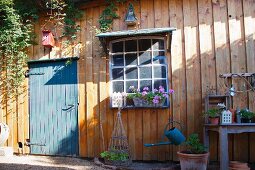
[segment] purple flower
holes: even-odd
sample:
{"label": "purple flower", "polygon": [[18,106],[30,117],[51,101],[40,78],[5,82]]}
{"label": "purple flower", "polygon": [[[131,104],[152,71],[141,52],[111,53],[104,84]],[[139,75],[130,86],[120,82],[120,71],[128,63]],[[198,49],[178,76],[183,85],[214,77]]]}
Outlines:
{"label": "purple flower", "polygon": [[168,96],[165,92],[163,95],[164,98],[167,98]]}
{"label": "purple flower", "polygon": [[154,104],[158,104],[159,102],[160,101],[154,98],[153,101]]}
{"label": "purple flower", "polygon": [[160,98],[160,96],[156,96],[158,95],[154,96],[155,101],[156,100],[159,100]]}
{"label": "purple flower", "polygon": [[143,96],[147,95],[147,91],[143,91],[142,93],[142,97]]}
{"label": "purple flower", "polygon": [[144,91],[149,91],[149,88],[148,87],[144,87],[143,90]]}
{"label": "purple flower", "polygon": [[165,91],[165,90],[161,85],[159,88],[159,92],[162,93],[166,92]]}
{"label": "purple flower", "polygon": [[169,89],[169,94],[173,94],[174,92],[174,90],[173,89]]}
{"label": "purple flower", "polygon": [[154,93],[158,92],[158,90],[156,89],[154,89],[153,92]]}

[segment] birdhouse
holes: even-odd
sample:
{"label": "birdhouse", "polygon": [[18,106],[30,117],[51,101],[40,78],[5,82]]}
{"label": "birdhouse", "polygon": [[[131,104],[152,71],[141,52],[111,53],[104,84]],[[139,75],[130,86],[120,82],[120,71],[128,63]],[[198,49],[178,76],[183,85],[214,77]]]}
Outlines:
{"label": "birdhouse", "polygon": [[228,110],[224,110],[223,112],[222,110],[221,117],[221,123],[224,124],[231,124],[232,122],[232,113]]}
{"label": "birdhouse", "polygon": [[49,30],[44,30],[42,31],[43,35],[42,40],[42,45],[46,47],[52,48],[55,44],[54,36],[53,35],[51,31]]}

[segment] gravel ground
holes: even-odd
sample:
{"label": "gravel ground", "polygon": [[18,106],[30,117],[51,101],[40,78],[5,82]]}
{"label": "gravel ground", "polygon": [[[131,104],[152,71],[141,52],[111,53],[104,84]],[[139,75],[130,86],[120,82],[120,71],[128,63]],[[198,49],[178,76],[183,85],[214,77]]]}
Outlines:
{"label": "gravel ground", "polygon": [[100,167],[96,165],[95,165],[93,161],[85,160],[85,159],[66,157],[59,157],[39,156],[30,156],[32,155],[24,156],[17,156],[13,155],[15,156],[5,157],[0,157],[0,170],[101,170],[105,169]]}
{"label": "gravel ground", "polygon": [[[85,159],[68,157],[61,157],[41,156],[25,155],[19,156],[13,155],[15,156],[6,157],[0,156],[0,170],[101,170],[110,169],[100,166],[96,165],[93,160],[89,160]],[[177,164],[173,162],[167,162],[163,163],[155,162],[133,162],[131,166],[127,167],[118,168],[118,169],[127,170],[180,170],[180,166]],[[209,165],[208,170],[218,170],[219,168],[218,164],[216,162],[216,164],[211,162],[210,167]],[[255,170],[255,164],[250,164],[251,170]]]}

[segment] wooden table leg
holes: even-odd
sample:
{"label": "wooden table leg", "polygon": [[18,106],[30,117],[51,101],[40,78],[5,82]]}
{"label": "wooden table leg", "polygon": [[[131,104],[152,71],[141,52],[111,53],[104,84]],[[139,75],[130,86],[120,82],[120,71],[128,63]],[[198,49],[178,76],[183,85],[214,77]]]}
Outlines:
{"label": "wooden table leg", "polygon": [[229,169],[228,164],[229,164],[228,147],[228,136],[227,127],[220,127],[219,130],[219,136],[220,152],[220,170],[227,170]]}
{"label": "wooden table leg", "polygon": [[209,151],[209,133],[207,127],[204,127],[203,131],[204,129],[203,139],[204,137],[204,144],[206,148],[207,151]]}

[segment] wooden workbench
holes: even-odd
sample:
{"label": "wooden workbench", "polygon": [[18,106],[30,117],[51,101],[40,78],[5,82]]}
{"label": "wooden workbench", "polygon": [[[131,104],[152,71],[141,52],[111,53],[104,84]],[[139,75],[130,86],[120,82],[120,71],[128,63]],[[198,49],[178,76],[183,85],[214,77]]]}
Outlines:
{"label": "wooden workbench", "polygon": [[235,123],[231,124],[223,124],[219,125],[205,124],[204,127],[204,143],[208,150],[209,150],[209,136],[208,132],[210,131],[214,131],[219,133],[220,161],[220,170],[228,170],[229,163],[228,148],[228,134],[248,133],[255,132],[255,123]]}

